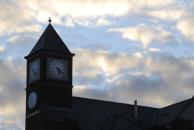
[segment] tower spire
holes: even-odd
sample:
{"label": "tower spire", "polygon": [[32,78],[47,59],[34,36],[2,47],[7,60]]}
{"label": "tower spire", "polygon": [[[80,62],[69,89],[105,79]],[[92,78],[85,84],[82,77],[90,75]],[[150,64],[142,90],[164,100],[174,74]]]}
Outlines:
{"label": "tower spire", "polygon": [[49,24],[52,22],[51,17],[49,17],[49,21],[48,19]]}
{"label": "tower spire", "polygon": [[33,48],[30,53],[27,57],[30,55],[37,53],[41,51],[57,52],[62,53],[63,53],[69,56],[73,56],[73,55],[67,47],[63,41],[57,33],[53,27],[51,23],[50,25],[51,20],[49,17],[49,23],[45,30]]}

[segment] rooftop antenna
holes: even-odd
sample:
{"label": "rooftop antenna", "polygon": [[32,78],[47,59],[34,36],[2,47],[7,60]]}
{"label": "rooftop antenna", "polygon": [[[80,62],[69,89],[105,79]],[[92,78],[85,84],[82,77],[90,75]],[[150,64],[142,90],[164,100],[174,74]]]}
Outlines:
{"label": "rooftop antenna", "polygon": [[48,19],[49,24],[52,22],[51,17],[49,17],[49,21]]}
{"label": "rooftop antenna", "polygon": [[138,118],[138,109],[137,100],[134,100],[134,117],[137,118]]}

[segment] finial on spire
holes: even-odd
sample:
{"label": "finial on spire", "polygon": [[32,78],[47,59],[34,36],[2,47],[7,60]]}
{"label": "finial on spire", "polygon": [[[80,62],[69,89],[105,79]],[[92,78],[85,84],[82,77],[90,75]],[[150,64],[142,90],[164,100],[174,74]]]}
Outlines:
{"label": "finial on spire", "polygon": [[52,22],[51,17],[49,17],[49,21],[48,19],[49,24]]}

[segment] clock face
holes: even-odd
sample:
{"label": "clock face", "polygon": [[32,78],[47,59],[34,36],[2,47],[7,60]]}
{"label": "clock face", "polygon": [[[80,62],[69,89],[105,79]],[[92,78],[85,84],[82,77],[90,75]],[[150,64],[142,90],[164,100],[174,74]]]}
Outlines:
{"label": "clock face", "polygon": [[28,107],[29,109],[33,109],[36,105],[37,101],[37,94],[35,92],[31,92],[28,98]]}
{"label": "clock face", "polygon": [[67,61],[65,60],[57,59],[49,58],[47,61],[47,77],[50,79],[64,80],[64,81],[68,79],[68,74],[67,70],[68,72],[67,65]]}
{"label": "clock face", "polygon": [[30,83],[39,79],[40,77],[40,59],[36,59],[38,60],[35,60],[30,63],[29,64],[29,83]]}

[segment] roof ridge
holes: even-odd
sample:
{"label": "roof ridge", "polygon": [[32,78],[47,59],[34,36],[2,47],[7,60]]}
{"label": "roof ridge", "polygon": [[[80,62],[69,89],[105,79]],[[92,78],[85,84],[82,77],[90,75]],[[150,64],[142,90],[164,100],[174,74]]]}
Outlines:
{"label": "roof ridge", "polygon": [[193,98],[188,98],[190,99],[186,99],[179,102],[174,103],[170,105],[168,105],[164,107],[158,108],[161,109],[174,106],[182,103],[188,101],[192,99]]}
{"label": "roof ridge", "polygon": [[[73,96],[73,98],[79,98],[88,100],[92,100],[102,102],[113,103],[118,104],[127,105],[134,106],[134,104],[132,104],[120,102],[108,100],[98,99],[93,98],[79,97]],[[155,109],[157,110],[161,108],[157,108],[148,106],[138,105],[138,107],[142,107],[146,108]]]}
{"label": "roof ridge", "polygon": [[184,111],[185,113],[185,111],[191,104],[194,100],[194,97],[190,98],[192,99],[188,99],[191,100],[184,106],[182,110],[180,110],[180,111],[177,115],[173,121],[177,120],[181,115]]}

